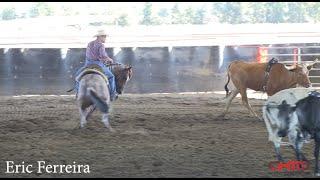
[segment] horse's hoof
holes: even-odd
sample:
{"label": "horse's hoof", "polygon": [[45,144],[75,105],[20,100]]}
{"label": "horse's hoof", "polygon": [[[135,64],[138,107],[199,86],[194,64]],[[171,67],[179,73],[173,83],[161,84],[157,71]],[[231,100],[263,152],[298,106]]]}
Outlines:
{"label": "horse's hoof", "polygon": [[219,115],[216,117],[223,118],[226,116],[226,113],[223,113]]}
{"label": "horse's hoof", "polygon": [[224,120],[228,118],[225,117],[225,114],[222,114],[217,116],[213,119],[216,120],[222,120],[220,119]]}

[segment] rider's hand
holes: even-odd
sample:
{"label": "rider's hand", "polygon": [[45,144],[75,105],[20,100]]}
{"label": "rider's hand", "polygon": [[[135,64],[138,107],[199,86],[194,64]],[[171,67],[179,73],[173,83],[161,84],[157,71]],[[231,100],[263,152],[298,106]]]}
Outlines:
{"label": "rider's hand", "polygon": [[112,64],[113,62],[114,61],[110,58],[105,58],[104,61],[105,64]]}
{"label": "rider's hand", "polygon": [[109,64],[113,63],[113,59],[109,58],[107,59],[107,63],[111,63]]}

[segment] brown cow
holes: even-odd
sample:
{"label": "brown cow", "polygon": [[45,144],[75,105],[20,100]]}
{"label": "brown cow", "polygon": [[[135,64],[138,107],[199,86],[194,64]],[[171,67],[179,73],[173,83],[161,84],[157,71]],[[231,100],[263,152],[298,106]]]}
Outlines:
{"label": "brown cow", "polygon": [[[265,90],[268,96],[270,96],[284,89],[292,88],[298,85],[305,87],[310,87],[311,84],[308,75],[309,71],[312,67],[317,61],[317,58],[313,63],[309,65],[305,64],[298,65],[294,65],[288,68],[283,64],[279,63],[272,65],[268,79],[266,76],[266,71],[267,63],[249,62],[245,62],[240,60],[234,61],[229,65],[228,70],[228,80],[225,86],[226,94],[226,107],[224,112],[221,116],[225,116],[228,111],[230,105],[235,96],[240,92],[242,97],[242,101],[246,108],[249,110],[250,114],[255,116],[259,118],[252,108],[248,102],[246,90],[249,88],[256,91],[262,91],[265,89],[262,87],[266,86]],[[230,80],[230,76],[235,88],[230,94],[227,86]]]}

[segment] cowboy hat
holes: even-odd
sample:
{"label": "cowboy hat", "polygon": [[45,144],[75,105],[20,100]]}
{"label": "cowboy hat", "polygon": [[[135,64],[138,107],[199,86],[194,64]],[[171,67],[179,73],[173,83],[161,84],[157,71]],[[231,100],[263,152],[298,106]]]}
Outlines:
{"label": "cowboy hat", "polygon": [[103,36],[108,36],[104,30],[99,30],[95,36],[94,34],[94,37]]}

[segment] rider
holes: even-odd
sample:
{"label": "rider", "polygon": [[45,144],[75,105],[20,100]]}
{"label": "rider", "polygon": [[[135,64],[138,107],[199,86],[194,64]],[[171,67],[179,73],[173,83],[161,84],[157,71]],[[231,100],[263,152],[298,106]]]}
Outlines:
{"label": "rider", "polygon": [[[88,45],[86,51],[86,59],[84,67],[80,68],[76,73],[76,77],[86,66],[93,64],[99,65],[103,70],[105,74],[108,78],[110,87],[110,91],[111,101],[113,101],[117,99],[118,95],[116,91],[116,88],[115,77],[108,66],[104,65],[107,64],[113,63],[113,59],[111,59],[108,55],[105,50],[105,47],[103,43],[105,43],[107,35],[104,30],[99,30],[97,34],[95,35],[96,39],[88,43]],[[78,82],[76,82],[76,88],[78,91]]]}

